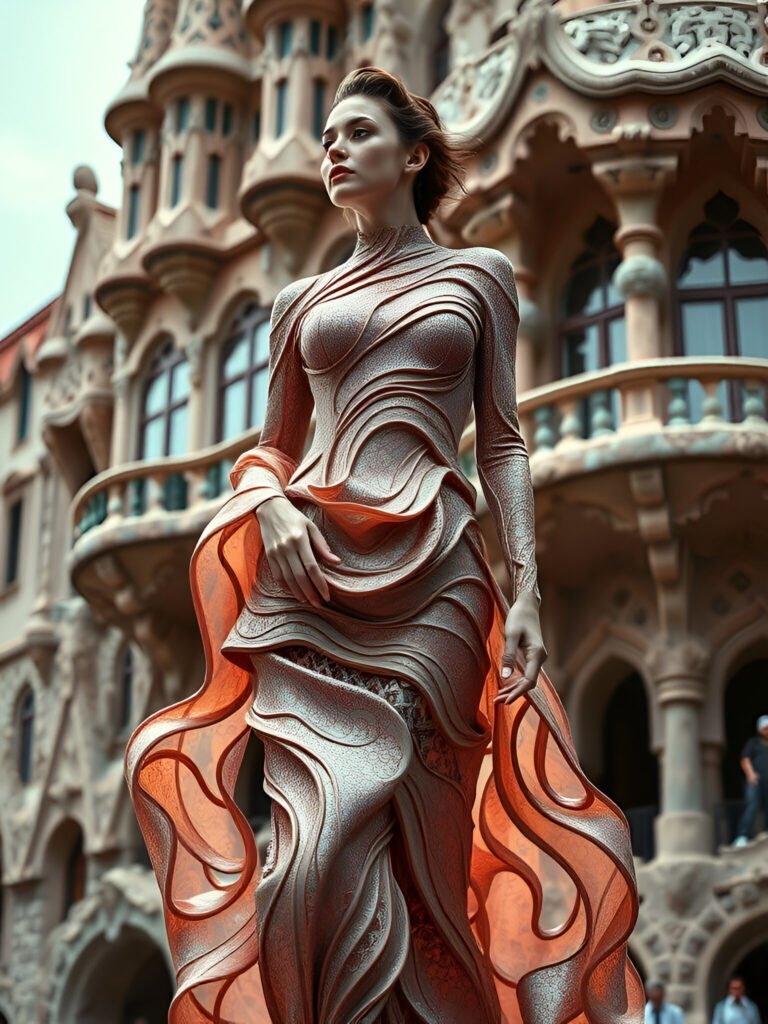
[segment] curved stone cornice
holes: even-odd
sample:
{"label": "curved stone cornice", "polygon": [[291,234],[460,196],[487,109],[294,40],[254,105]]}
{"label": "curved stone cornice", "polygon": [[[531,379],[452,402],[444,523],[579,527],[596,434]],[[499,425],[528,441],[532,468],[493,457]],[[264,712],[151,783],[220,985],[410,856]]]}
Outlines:
{"label": "curved stone cornice", "polygon": [[499,129],[515,101],[529,68],[544,66],[558,79],[582,95],[597,97],[619,95],[636,89],[662,94],[681,92],[715,81],[726,81],[758,95],[768,95],[768,36],[757,5],[736,2],[701,5],[682,0],[642,3],[638,0],[627,0],[562,21],[557,9],[547,0],[536,0],[510,23],[508,33],[477,59],[462,61],[437,89],[431,98],[448,130],[481,135],[486,141]]}
{"label": "curved stone cornice", "polygon": [[555,75],[580,92],[595,96],[617,94],[638,88],[651,92],[665,93],[682,91],[714,81],[726,81],[761,95],[768,95],[768,67],[759,11],[756,4],[725,3],[701,5],[680,0],[676,2],[643,4],[635,0],[612,8],[576,17],[561,23],[555,8],[542,19],[541,59]]}

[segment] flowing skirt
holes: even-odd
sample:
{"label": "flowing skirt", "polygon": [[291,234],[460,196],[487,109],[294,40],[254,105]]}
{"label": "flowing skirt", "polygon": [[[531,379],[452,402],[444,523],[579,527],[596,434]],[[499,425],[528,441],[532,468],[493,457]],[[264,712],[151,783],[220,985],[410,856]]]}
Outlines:
{"label": "flowing skirt", "polygon": [[[206,658],[206,677],[199,691],[149,717],[135,730],[126,750],[126,778],[160,887],[177,983],[169,1024],[407,1024],[640,1024],[644,1002],[641,982],[626,952],[638,905],[627,823],[619,809],[588,781],[579,766],[561,702],[544,670],[534,690],[510,706],[495,706],[507,606],[490,569],[478,524],[462,498],[448,486],[415,517],[349,511],[344,523],[321,507],[305,506],[343,562],[328,569],[332,598],[323,609],[298,602],[271,578],[247,485],[231,497],[201,535],[190,566],[192,591]],[[272,844],[266,863],[260,864],[253,832],[233,796],[250,729],[265,743],[265,786],[272,800]],[[289,491],[292,468],[276,450],[258,453]],[[354,541],[354,559],[342,535]]]}
{"label": "flowing skirt", "polygon": [[[493,979],[471,927],[467,905],[474,824],[472,819],[478,776],[491,733],[477,712],[488,670],[487,637],[493,622],[493,603],[482,559],[467,533],[442,563],[397,587],[345,596],[343,612],[330,605],[313,615],[279,591],[266,564],[261,564],[254,591],[223,651],[248,651],[253,669],[254,699],[246,717],[265,747],[265,787],[272,800],[272,842],[256,893],[260,971],[265,998],[274,1024],[345,1024],[358,1021],[498,1024],[502,1017]],[[282,645],[298,633],[303,642]],[[266,641],[271,649],[252,650]]]}

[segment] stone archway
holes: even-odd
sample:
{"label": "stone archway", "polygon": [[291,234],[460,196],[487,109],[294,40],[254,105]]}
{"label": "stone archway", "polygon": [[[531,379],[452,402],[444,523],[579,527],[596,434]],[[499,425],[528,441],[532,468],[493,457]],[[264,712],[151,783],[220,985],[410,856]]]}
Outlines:
{"label": "stone archway", "polygon": [[174,989],[164,954],[147,932],[128,925],[122,928],[116,941],[108,941],[103,934],[94,937],[75,964],[63,992],[61,1024],[101,1024],[108,1020],[116,1024],[165,1024]]}
{"label": "stone archway", "polygon": [[[719,839],[723,842],[731,841],[735,837],[737,821],[743,803],[744,778],[740,763],[741,752],[745,741],[755,734],[757,717],[768,712],[768,658],[758,658],[741,665],[730,677],[725,687],[723,699],[725,742],[722,763],[722,777],[723,799],[721,818],[725,818],[721,825]],[[768,831],[768,823],[757,819],[756,828]]]}
{"label": "stone archway", "polygon": [[729,979],[734,975],[740,975],[744,978],[748,996],[758,1004],[763,1020],[768,1019],[768,973],[765,968],[768,958],[768,910],[764,906],[744,920],[726,936],[712,960],[708,975],[709,986],[708,997],[710,1015],[716,1004],[726,993]]}
{"label": "stone archway", "polygon": [[74,905],[64,922],[50,934],[46,945],[44,977],[48,990],[41,994],[47,1010],[45,1020],[63,1024],[165,1024],[173,990],[173,977],[162,918],[160,894],[153,874],[146,867],[134,866],[109,870],[94,886],[87,897]]}

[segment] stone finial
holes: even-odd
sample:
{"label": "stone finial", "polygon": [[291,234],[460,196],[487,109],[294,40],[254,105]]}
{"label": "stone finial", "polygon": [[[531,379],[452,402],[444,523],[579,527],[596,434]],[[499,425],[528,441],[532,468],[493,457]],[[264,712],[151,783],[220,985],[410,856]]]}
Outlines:
{"label": "stone finial", "polygon": [[249,46],[248,37],[240,10],[240,5],[232,0],[179,0],[179,7],[169,49],[175,50],[193,46],[204,45],[229,51],[245,58],[249,57]]}
{"label": "stone finial", "polygon": [[648,255],[637,254],[625,258],[618,266],[613,276],[613,284],[624,300],[637,296],[649,295],[659,300],[665,295],[668,282],[667,272],[663,264],[657,259]]}
{"label": "stone finial", "polygon": [[73,172],[73,186],[78,191],[85,191],[93,194],[94,196],[98,194],[98,181],[94,171],[89,165],[81,164],[76,167]]}

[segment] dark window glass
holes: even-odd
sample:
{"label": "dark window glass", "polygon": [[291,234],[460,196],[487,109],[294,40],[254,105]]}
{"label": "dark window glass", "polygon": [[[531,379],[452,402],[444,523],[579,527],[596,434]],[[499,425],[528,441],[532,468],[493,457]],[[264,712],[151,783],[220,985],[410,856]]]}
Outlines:
{"label": "dark window glass", "polygon": [[319,56],[321,48],[321,34],[322,26],[320,21],[316,19],[312,19],[310,23],[310,53],[314,56]]}
{"label": "dark window glass", "polygon": [[261,122],[260,111],[254,111],[252,118],[252,135],[254,143],[259,142],[260,136]]}
{"label": "dark window glass", "polygon": [[138,229],[138,223],[140,196],[140,186],[135,184],[130,187],[129,196],[127,230],[127,238],[130,239],[134,237]]}
{"label": "dark window glass", "polygon": [[231,333],[222,351],[220,378],[219,440],[226,440],[262,423],[265,412],[268,378],[270,322],[268,312],[254,304],[249,304],[232,326]]}
{"label": "dark window glass", "polygon": [[280,58],[286,57],[291,53],[292,45],[292,22],[288,21],[279,24],[278,35],[278,52]]}
{"label": "dark window glass", "polygon": [[142,129],[138,129],[133,133],[132,156],[132,164],[137,165],[143,162],[145,147],[145,134]]}
{"label": "dark window glass", "polygon": [[337,50],[337,30],[335,26],[329,26],[327,32],[327,43],[326,52],[328,60],[332,60],[335,58]]}
{"label": "dark window glass", "polygon": [[133,695],[134,665],[133,652],[129,646],[125,651],[120,665],[119,694],[119,703],[117,719],[117,727],[118,733],[125,733],[132,723],[133,715]]}
{"label": "dark window glass", "polygon": [[181,196],[183,168],[183,157],[180,153],[173,156],[172,165],[172,177],[171,200],[171,206],[174,207],[179,203]]}
{"label": "dark window glass", "polygon": [[87,320],[91,314],[92,304],[92,298],[90,294],[85,294],[83,301],[83,320]]}
{"label": "dark window glass", "polygon": [[372,37],[374,29],[374,7],[372,3],[367,3],[362,6],[360,14],[361,19],[362,39],[365,41]]}
{"label": "dark window glass", "polygon": [[[613,241],[616,226],[599,216],[584,236],[585,249],[572,264],[570,276],[562,297],[561,348],[562,363],[561,375],[566,376],[599,370],[627,359],[623,302],[613,286],[612,276],[621,259]],[[588,398],[579,403],[583,437],[590,437],[592,430],[592,417],[596,407],[594,398]],[[612,390],[610,397],[610,409],[614,427],[619,423],[619,394]]]}
{"label": "dark window glass", "polygon": [[[691,231],[686,248],[680,260],[677,278],[678,350],[681,355],[702,356],[766,356],[765,326],[768,316],[768,248],[757,229],[739,217],[739,205],[720,190],[704,205],[705,220]],[[720,383],[716,392],[725,418],[742,419],[740,381],[729,381]],[[688,391],[690,417],[695,422],[702,417],[705,392],[700,382],[690,381]]]}
{"label": "dark window glass", "polygon": [[73,905],[84,898],[86,885],[86,862],[84,854],[82,833],[78,828],[78,833],[70,851],[66,866],[64,884],[64,902],[62,919],[66,916]]}
{"label": "dark window glass", "polygon": [[188,97],[182,97],[177,101],[176,114],[176,130],[178,134],[188,129],[189,119],[189,112],[190,106]]}
{"label": "dark window glass", "polygon": [[286,126],[287,81],[288,80],[282,80],[277,83],[276,104],[276,137],[281,136],[285,130]]}
{"label": "dark window glass", "polygon": [[18,769],[21,782],[26,785],[31,781],[33,765],[34,726],[35,716],[35,700],[34,693],[31,689],[27,689],[22,698],[19,708],[19,754]]}
{"label": "dark window glass", "polygon": [[23,503],[21,497],[8,506],[7,519],[7,535],[5,573],[5,587],[10,586],[18,579]]}
{"label": "dark window glass", "polygon": [[220,168],[220,156],[213,154],[209,156],[207,185],[206,196],[206,201],[209,208],[213,209],[217,208],[218,203]]}
{"label": "dark window glass", "polygon": [[206,98],[205,111],[205,126],[207,131],[212,133],[216,131],[218,107],[218,101],[214,98]]}
{"label": "dark window glass", "polygon": [[316,138],[321,139],[323,130],[325,118],[325,82],[321,79],[315,79],[313,83],[313,132]]}
{"label": "dark window glass", "polygon": [[223,109],[222,133],[225,138],[232,132],[233,116],[233,108],[231,104],[225,103]]}
{"label": "dark window glass", "polygon": [[450,71],[450,37],[446,29],[445,23],[449,10],[449,4],[444,3],[438,17],[437,22],[436,36],[432,48],[432,64],[433,88],[435,88],[446,78]]}
{"label": "dark window glass", "polygon": [[28,437],[31,408],[31,400],[32,378],[25,366],[23,362],[20,369],[19,382],[19,399],[17,429],[17,442],[21,442]]}
{"label": "dark window glass", "polygon": [[186,358],[169,339],[152,360],[145,385],[141,414],[139,454],[142,459],[154,459],[169,455],[183,455],[187,449],[187,406],[189,395],[189,376]]}

